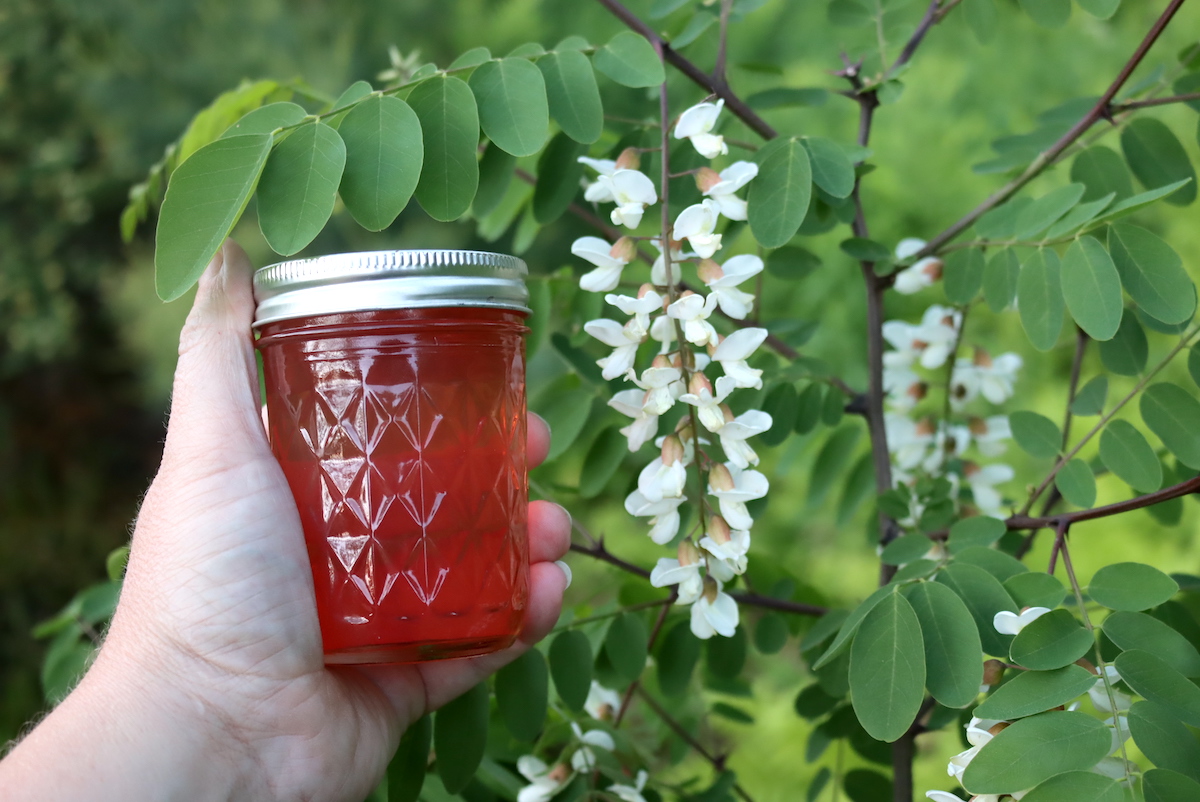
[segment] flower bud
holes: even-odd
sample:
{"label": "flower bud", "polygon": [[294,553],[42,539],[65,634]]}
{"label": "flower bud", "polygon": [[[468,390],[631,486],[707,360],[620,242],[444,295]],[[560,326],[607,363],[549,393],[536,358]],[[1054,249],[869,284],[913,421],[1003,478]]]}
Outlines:
{"label": "flower bud", "polygon": [[661,451],[662,461],[664,465],[669,466],[684,459],[685,453],[684,447],[680,438],[675,435],[668,435],[664,440]]}
{"label": "flower bud", "polygon": [[689,540],[685,539],[680,542],[677,552],[677,558],[681,567],[686,567],[698,564],[700,560],[700,555],[698,550],[694,544]]}
{"label": "flower bud", "polygon": [[[944,263],[941,259],[935,258],[930,258],[925,260],[926,264],[922,267],[921,271],[933,281],[941,280],[944,268]],[[952,323],[947,325],[953,325]]]}
{"label": "flower bud", "polygon": [[979,436],[988,434],[989,428],[985,420],[976,416],[971,416],[968,421],[968,428],[972,435]]}
{"label": "flower bud", "polygon": [[975,463],[968,461],[964,461],[963,466],[963,475],[968,478],[973,476],[979,473],[981,469],[980,466]]}
{"label": "flower bud", "polygon": [[725,519],[719,515],[714,515],[710,520],[708,526],[708,535],[717,543],[722,545],[730,542],[731,538],[731,530]]}
{"label": "flower bud", "polygon": [[688,388],[690,393],[699,396],[706,392],[711,396],[713,391],[711,383],[703,373],[698,372],[694,372],[691,377]]}
{"label": "flower bud", "polygon": [[673,367],[670,360],[665,354],[658,354],[653,358],[651,365],[652,368],[668,368]]}
{"label": "flower bud", "polygon": [[644,283],[639,289],[636,298],[641,299],[650,293],[657,293],[653,285],[649,283]]}
{"label": "flower bud", "polygon": [[735,418],[734,414],[728,404],[721,404],[720,406],[724,419],[726,423],[732,422]]}
{"label": "flower bud", "polygon": [[1011,723],[1004,721],[1002,721],[997,723],[988,729],[989,733],[994,736],[998,734],[1009,727]]}
{"label": "flower bud", "polygon": [[1085,658],[1081,658],[1074,663],[1084,668],[1094,675],[1099,676],[1099,671],[1095,665]]}
{"label": "flower bud", "polygon": [[707,193],[715,186],[722,182],[722,179],[716,171],[708,167],[700,167],[695,174],[696,187],[703,193]]}
{"label": "flower bud", "polygon": [[706,575],[703,582],[703,596],[711,605],[715,602],[720,591],[714,579],[710,576]]}
{"label": "flower bud", "polygon": [[724,277],[724,271],[720,264],[710,258],[702,259],[698,266],[697,271],[699,279],[706,285]]}
{"label": "flower bud", "polygon": [[714,356],[717,348],[724,337],[718,334],[716,341],[710,339],[706,346],[706,351],[710,358]]}
{"label": "flower bud", "polygon": [[916,434],[923,436],[930,436],[936,433],[936,425],[930,418],[926,418],[916,423]]}
{"label": "flower bud", "polygon": [[983,684],[990,686],[998,685],[1001,681],[1006,667],[1002,661],[994,659],[988,659],[984,664]]}
{"label": "flower bud", "polygon": [[640,151],[635,147],[627,147],[621,152],[616,161],[615,169],[628,169],[637,170],[640,166]]}
{"label": "flower bud", "polygon": [[993,366],[993,361],[990,355],[985,349],[976,346],[974,353],[973,364],[979,367],[990,368]]}
{"label": "flower bud", "polygon": [[572,769],[566,763],[558,763],[548,772],[547,777],[555,782],[560,784],[569,779],[572,773]]}
{"label": "flower bud", "polygon": [[709,483],[712,488],[717,491],[729,491],[735,489],[735,484],[729,469],[722,463],[718,463],[711,468],[709,472]]}
{"label": "flower bud", "polygon": [[926,397],[928,389],[928,383],[921,381],[911,385],[905,393],[916,401],[922,400]]}
{"label": "flower bud", "polygon": [[690,421],[690,416],[684,416],[677,425],[676,434],[683,443],[693,442],[695,438],[695,430]]}
{"label": "flower bud", "polygon": [[637,253],[636,244],[630,237],[622,236],[616,242],[610,250],[610,256],[625,263],[631,262],[635,257]]}

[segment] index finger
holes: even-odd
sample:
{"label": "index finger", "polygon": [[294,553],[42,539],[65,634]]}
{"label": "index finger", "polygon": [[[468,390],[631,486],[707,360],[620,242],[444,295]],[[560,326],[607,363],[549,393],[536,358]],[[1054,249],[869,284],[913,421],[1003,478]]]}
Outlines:
{"label": "index finger", "polygon": [[549,451],[551,438],[550,428],[544,419],[531,411],[528,415],[527,434],[527,459],[529,468],[537,467],[544,461]]}

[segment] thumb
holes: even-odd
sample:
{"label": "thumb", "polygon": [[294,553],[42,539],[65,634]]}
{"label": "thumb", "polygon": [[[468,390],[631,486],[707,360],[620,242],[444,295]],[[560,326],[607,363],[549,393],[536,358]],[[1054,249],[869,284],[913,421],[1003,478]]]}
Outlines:
{"label": "thumb", "polygon": [[201,276],[194,304],[180,335],[179,356],[173,387],[170,419],[164,451],[164,466],[195,460],[205,470],[218,471],[270,453],[259,410],[257,373],[252,332],[254,305],[251,282],[253,267],[239,244],[227,239]]}

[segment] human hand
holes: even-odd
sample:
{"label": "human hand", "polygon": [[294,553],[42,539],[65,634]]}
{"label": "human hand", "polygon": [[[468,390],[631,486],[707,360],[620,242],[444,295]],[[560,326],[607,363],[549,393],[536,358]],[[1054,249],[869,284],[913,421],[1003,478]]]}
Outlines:
{"label": "human hand", "polygon": [[[325,667],[308,558],[294,500],[268,443],[258,405],[258,385],[250,327],[254,309],[249,261],[240,247],[228,240],[201,279],[195,304],[183,330],[163,462],[139,512],[121,601],[96,664],[61,709],[82,711],[80,700],[106,699],[108,707],[141,711],[171,730],[156,737],[184,739],[183,749],[159,742],[157,749],[209,759],[208,776],[219,798],[361,800],[377,784],[405,728],[422,715],[457,696],[543,638],[557,620],[567,576],[554,562],[568,550],[570,518],[560,506],[534,501],[529,508],[531,588],[525,628],[513,648],[477,658],[399,666]],[[549,449],[549,430],[540,418],[529,417],[529,464],[540,464]],[[167,798],[163,793],[144,793],[140,798]],[[45,742],[37,729],[28,742]]]}

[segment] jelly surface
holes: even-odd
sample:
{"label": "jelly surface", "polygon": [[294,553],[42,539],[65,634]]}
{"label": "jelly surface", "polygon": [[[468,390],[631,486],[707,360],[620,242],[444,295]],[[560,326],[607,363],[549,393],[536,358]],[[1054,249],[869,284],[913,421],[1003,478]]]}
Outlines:
{"label": "jelly surface", "polygon": [[264,326],[258,346],[263,356],[271,443],[298,505],[313,572],[318,612],[327,663],[411,662],[486,653],[510,645],[520,630],[528,598],[528,571],[525,388],[522,318],[518,313],[474,308],[376,311],[293,320]]}

